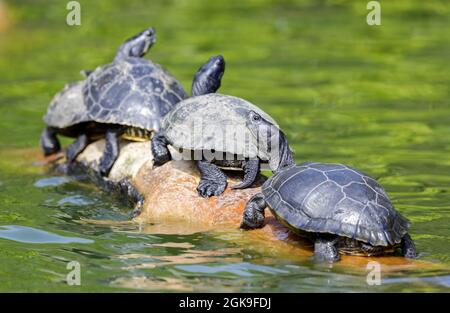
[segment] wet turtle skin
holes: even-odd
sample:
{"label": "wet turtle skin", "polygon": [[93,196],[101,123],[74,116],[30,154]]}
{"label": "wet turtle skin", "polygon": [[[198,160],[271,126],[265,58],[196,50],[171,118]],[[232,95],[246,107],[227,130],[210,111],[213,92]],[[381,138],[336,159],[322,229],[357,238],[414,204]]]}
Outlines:
{"label": "wet turtle skin", "polygon": [[281,222],[295,232],[304,235],[319,234],[331,234],[340,236],[339,241],[336,245],[341,253],[374,255],[393,251],[401,242],[408,230],[409,224],[408,220],[396,211],[382,186],[369,176],[349,166],[338,164],[310,163],[301,163],[287,168],[275,174],[264,183],[262,190],[265,200],[274,216]]}

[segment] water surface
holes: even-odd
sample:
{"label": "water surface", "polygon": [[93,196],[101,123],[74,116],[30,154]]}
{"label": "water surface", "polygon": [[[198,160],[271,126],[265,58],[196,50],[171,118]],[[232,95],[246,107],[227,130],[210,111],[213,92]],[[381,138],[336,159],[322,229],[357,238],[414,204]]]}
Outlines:
{"label": "water surface", "polygon": [[[65,24],[65,2],[53,0],[44,3],[28,0],[6,2],[7,14],[0,14],[0,155],[0,291],[107,291],[130,290],[166,291],[340,291],[449,291],[450,257],[450,80],[450,5],[445,1],[408,1],[382,2],[382,26],[370,28],[365,22],[365,3],[337,1],[224,1],[82,1],[82,26],[70,27]],[[358,168],[377,178],[386,188],[396,208],[413,222],[411,234],[417,245],[421,260],[438,264],[438,269],[409,270],[403,269],[383,274],[382,286],[367,286],[365,271],[315,265],[309,258],[294,261],[238,243],[229,236],[213,232],[184,235],[140,232],[138,226],[126,224],[131,210],[86,181],[48,174],[42,167],[33,165],[38,156],[38,139],[43,126],[42,116],[51,98],[66,82],[81,79],[80,69],[91,69],[112,59],[115,51],[123,39],[148,26],[157,27],[158,41],[147,56],[169,69],[188,89],[195,71],[210,55],[222,53],[228,64],[220,92],[243,97],[260,106],[279,122],[296,153],[297,161],[342,162]],[[82,272],[82,286],[68,286],[65,282],[67,262],[80,261]],[[94,224],[86,220],[117,221]]]}

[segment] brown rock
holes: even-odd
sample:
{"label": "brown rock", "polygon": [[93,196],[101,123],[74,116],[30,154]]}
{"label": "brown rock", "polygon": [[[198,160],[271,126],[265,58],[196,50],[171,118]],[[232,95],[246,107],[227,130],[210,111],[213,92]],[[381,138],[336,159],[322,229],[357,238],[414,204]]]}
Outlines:
{"label": "brown rock", "polygon": [[[136,142],[132,143],[124,141],[121,141],[120,146],[120,154],[109,174],[108,179],[114,182],[119,181],[124,178],[133,179],[144,164],[148,162],[150,165],[152,162],[152,157],[150,147],[150,142]],[[97,168],[105,146],[105,142],[103,139],[91,144],[78,156],[77,161],[90,168],[97,170]]]}
{"label": "brown rock", "polygon": [[[254,194],[260,191],[259,186],[242,190],[232,190],[228,187],[220,197],[203,198],[198,195],[196,190],[199,180],[199,173],[192,161],[171,161],[160,167],[153,168],[150,147],[148,142],[138,143],[130,143],[122,142],[121,147],[121,153],[112,170],[108,179],[115,182],[127,177],[145,199],[142,213],[132,221],[136,223],[140,223],[140,232],[182,234],[206,231],[214,231],[223,238],[234,242],[243,247],[250,247],[270,256],[287,259],[294,261],[300,261],[312,256],[312,246],[311,242],[298,237],[281,224],[266,210],[266,225],[261,229],[249,231],[243,231],[239,229],[242,213],[246,203]],[[364,271],[368,261],[374,260],[381,263],[384,271],[396,271],[400,269],[423,267],[433,267],[428,263],[409,260],[402,257],[377,257],[371,258],[365,257],[343,256],[342,261],[333,266],[351,266]],[[95,168],[104,146],[105,141],[101,140],[92,144],[79,156],[78,161],[91,168]],[[230,186],[242,179],[241,172],[228,172],[228,185]]]}
{"label": "brown rock", "polygon": [[148,162],[136,176],[135,183],[137,187],[145,196],[145,204],[143,212],[136,220],[141,221],[181,221],[191,225],[194,229],[199,226],[201,230],[219,227],[238,227],[246,202],[261,189],[258,187],[241,190],[232,190],[228,187],[238,182],[239,176],[229,177],[227,190],[220,197],[203,198],[198,195],[196,188],[199,182],[199,174],[193,162],[187,161],[171,161],[160,167],[152,169]]}

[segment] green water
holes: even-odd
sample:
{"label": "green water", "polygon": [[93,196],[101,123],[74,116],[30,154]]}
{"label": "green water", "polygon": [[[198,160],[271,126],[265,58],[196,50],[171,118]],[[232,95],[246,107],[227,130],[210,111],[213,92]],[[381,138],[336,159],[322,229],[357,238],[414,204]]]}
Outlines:
{"label": "green water", "polygon": [[[66,1],[7,1],[9,28],[0,32],[0,291],[111,291],[134,290],[165,291],[370,291],[450,291],[450,248],[450,4],[446,1],[382,1],[382,26],[366,25],[366,1],[288,1],[137,1],[80,1],[82,9],[81,26],[66,26]],[[41,118],[51,98],[66,82],[80,79],[79,71],[108,62],[123,39],[148,26],[157,27],[158,41],[147,57],[168,68],[188,89],[195,70],[212,54],[222,53],[228,63],[221,92],[243,97],[260,106],[274,117],[285,131],[299,162],[308,160],[347,163],[371,174],[385,186],[397,209],[413,222],[411,234],[420,252],[420,259],[438,264],[441,270],[403,270],[383,275],[382,286],[367,286],[364,272],[339,267],[323,268],[308,260],[294,262],[235,243],[219,233],[198,233],[189,235],[142,233],[135,226],[95,225],[80,222],[86,219],[127,221],[130,209],[83,181],[65,177],[54,177],[33,164],[38,155],[38,140],[43,124]],[[65,281],[69,261],[78,261],[81,265],[81,286],[68,286]]]}

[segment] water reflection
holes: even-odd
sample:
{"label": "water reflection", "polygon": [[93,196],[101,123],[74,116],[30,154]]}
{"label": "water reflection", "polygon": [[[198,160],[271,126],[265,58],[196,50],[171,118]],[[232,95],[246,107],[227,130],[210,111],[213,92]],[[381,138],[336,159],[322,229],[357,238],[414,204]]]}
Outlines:
{"label": "water reflection", "polygon": [[68,237],[52,233],[34,228],[30,227],[15,225],[7,225],[3,226],[0,226],[0,238],[12,240],[17,242],[26,243],[38,244],[57,243],[61,244],[74,243],[82,243],[86,244],[93,243],[93,240],[76,237]]}
{"label": "water reflection", "polygon": [[48,187],[54,187],[62,185],[67,183],[71,181],[71,178],[66,176],[55,176],[53,177],[49,177],[40,179],[34,183],[34,186],[39,188]]}
{"label": "water reflection", "polygon": [[[449,7],[428,5],[426,15],[419,14],[424,1],[385,2],[388,23],[379,29],[371,29],[359,18],[360,6],[346,1],[272,1],[270,10],[265,1],[239,1],[229,8],[229,1],[150,1],[133,1],[133,5],[124,5],[123,1],[83,1],[84,8],[91,13],[80,30],[60,26],[67,9],[56,2],[9,1],[8,8],[15,21],[2,35],[0,46],[0,219],[1,228],[0,264],[3,272],[15,274],[1,278],[0,290],[8,286],[18,291],[60,291],[62,284],[49,279],[49,273],[65,273],[66,260],[79,260],[84,267],[83,291],[128,288],[156,291],[369,291],[448,291],[450,196],[450,174],[449,47],[448,25]],[[278,121],[296,152],[297,161],[341,162],[357,167],[376,177],[385,186],[397,209],[412,221],[411,234],[421,254],[415,267],[398,258],[385,259],[390,265],[383,269],[383,284],[374,288],[367,287],[364,265],[369,259],[349,257],[329,268],[311,263],[312,248],[303,243],[292,249],[285,243],[268,241],[266,237],[235,232],[213,233],[191,225],[161,221],[139,226],[128,223],[130,210],[92,185],[82,184],[63,176],[52,177],[32,163],[41,155],[36,142],[43,127],[42,116],[52,96],[69,81],[78,80],[80,68],[93,68],[111,59],[119,42],[150,21],[158,30],[160,41],[149,57],[168,68],[188,89],[195,69],[211,54],[223,53],[229,64],[220,92],[245,98],[258,105]],[[95,241],[80,248],[60,243],[94,237]],[[436,262],[436,267],[421,265],[420,261]],[[71,237],[58,236],[54,231],[63,232]],[[210,7],[214,14],[206,14],[205,7]],[[122,23],[111,24],[111,16]]]}

